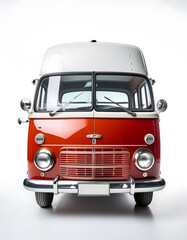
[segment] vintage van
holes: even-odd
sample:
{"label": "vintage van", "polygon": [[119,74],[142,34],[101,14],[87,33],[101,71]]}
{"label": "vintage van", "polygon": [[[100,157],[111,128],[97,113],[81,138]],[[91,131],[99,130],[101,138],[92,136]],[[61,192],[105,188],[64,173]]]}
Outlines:
{"label": "vintage van", "polygon": [[[38,205],[42,207],[47,207],[51,206],[54,194],[65,193],[73,193],[79,196],[108,196],[114,193],[129,193],[134,196],[136,204],[140,206],[148,206],[151,202],[154,191],[162,190],[165,186],[165,180],[160,177],[160,144],[159,121],[159,113],[167,109],[167,102],[161,99],[157,104],[158,113],[155,108],[152,85],[155,81],[149,78],[143,54],[139,48],[130,45],[111,43],[99,43],[94,40],[86,43],[72,43],[53,46],[46,51],[42,65],[39,79],[35,80],[36,86],[33,108],[29,99],[22,99],[21,107],[29,113],[28,152],[28,177],[24,181],[24,186],[27,190],[34,191]],[[24,122],[20,118],[18,123]]]}

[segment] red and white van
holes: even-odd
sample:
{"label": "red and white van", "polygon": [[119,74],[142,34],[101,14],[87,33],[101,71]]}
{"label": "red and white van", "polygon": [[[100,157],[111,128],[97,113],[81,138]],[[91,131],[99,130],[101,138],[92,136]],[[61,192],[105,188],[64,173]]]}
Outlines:
{"label": "red and white van", "polygon": [[[114,193],[129,193],[133,196],[138,206],[148,206],[152,200],[153,192],[163,189],[166,181],[160,177],[160,144],[159,121],[159,112],[166,110],[168,104],[163,99],[157,103],[158,113],[155,108],[152,86],[155,81],[149,78],[144,58],[140,49],[130,45],[110,43],[99,43],[94,40],[87,43],[71,43],[54,46],[48,49],[45,55],[41,69],[40,79],[36,80],[36,90],[32,109],[31,102],[27,99],[21,100],[21,107],[29,113],[28,154],[28,177],[24,181],[24,185],[27,190],[34,191],[37,203],[42,207],[50,207],[54,194],[65,193],[73,193],[79,196],[108,196]],[[19,118],[19,123],[23,122]]]}

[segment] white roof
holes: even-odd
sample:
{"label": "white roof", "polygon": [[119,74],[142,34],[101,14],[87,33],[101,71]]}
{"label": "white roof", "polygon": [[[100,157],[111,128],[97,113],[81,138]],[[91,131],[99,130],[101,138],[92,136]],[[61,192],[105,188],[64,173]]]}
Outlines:
{"label": "white roof", "polygon": [[45,54],[42,65],[40,75],[43,75],[51,73],[64,72],[81,72],[90,71],[117,72],[136,73],[145,75],[149,75],[148,74],[144,57],[140,49],[136,47],[131,45],[111,43],[95,42],[85,42],[81,43],[69,43],[53,46],[48,49]]}

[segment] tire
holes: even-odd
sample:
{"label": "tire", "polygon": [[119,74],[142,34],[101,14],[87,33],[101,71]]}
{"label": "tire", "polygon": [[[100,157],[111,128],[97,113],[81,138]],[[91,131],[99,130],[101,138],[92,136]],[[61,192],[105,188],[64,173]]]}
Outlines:
{"label": "tire", "polygon": [[139,206],[144,207],[148,206],[151,202],[153,197],[153,192],[144,192],[142,193],[135,193],[134,196],[135,201],[138,207]]}
{"label": "tire", "polygon": [[35,196],[37,204],[41,207],[44,208],[49,208],[51,206],[53,199],[54,194],[52,193],[36,192],[35,191]]}

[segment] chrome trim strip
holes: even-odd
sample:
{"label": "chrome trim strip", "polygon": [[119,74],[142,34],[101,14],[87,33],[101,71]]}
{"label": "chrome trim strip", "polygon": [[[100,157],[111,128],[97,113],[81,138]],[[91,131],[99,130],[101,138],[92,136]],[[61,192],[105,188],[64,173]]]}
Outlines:
{"label": "chrome trim strip", "polygon": [[36,180],[28,179],[26,178],[23,183],[24,187],[28,190],[31,191],[38,192],[69,193],[74,193],[78,194],[78,184],[80,183],[93,184],[100,184],[98,183],[104,184],[108,184],[109,186],[109,190],[110,194],[113,193],[128,193],[133,194],[137,192],[149,192],[158,191],[164,189],[164,188],[166,184],[164,179],[148,180],[134,180],[132,177],[130,181],[76,181],[70,181],[62,180],[58,181],[57,190],[54,189],[54,181],[52,180]]}
{"label": "chrome trim strip", "polygon": [[93,115],[94,115],[93,111],[87,112],[57,112],[54,116],[50,116],[49,113],[50,112],[34,112],[34,111],[29,114],[29,119],[64,119],[71,118],[69,119],[77,118],[75,119],[80,118],[92,118],[93,120]]}
{"label": "chrome trim strip", "polygon": [[89,112],[60,112],[56,113],[53,117],[49,116],[49,112],[36,112],[32,111],[29,115],[29,119],[58,119],[77,118],[108,118],[127,119],[157,119],[159,118],[159,114],[155,111],[156,112],[136,112],[136,117],[134,117],[125,112],[100,112],[93,110]]}
{"label": "chrome trim strip", "polygon": [[[93,147],[93,145],[74,145],[58,144],[43,144],[41,145],[42,147],[47,146],[61,146],[66,148],[69,147]],[[140,147],[144,147],[148,145],[138,145],[140,144],[136,145],[98,145],[98,144],[94,146],[99,147],[132,147],[130,146],[135,147],[133,146],[137,147],[135,146]]]}
{"label": "chrome trim strip", "polygon": [[130,195],[134,195],[135,191],[135,181],[131,176],[130,183],[130,193],[129,191]]}
{"label": "chrome trim strip", "polygon": [[131,115],[130,115],[126,112],[105,112],[97,111],[93,110],[94,116],[94,118],[115,118],[119,119],[117,118],[125,119],[129,118],[130,119],[158,119],[159,117],[159,115],[156,111],[152,112],[133,112],[136,113],[136,117],[134,117]]}

